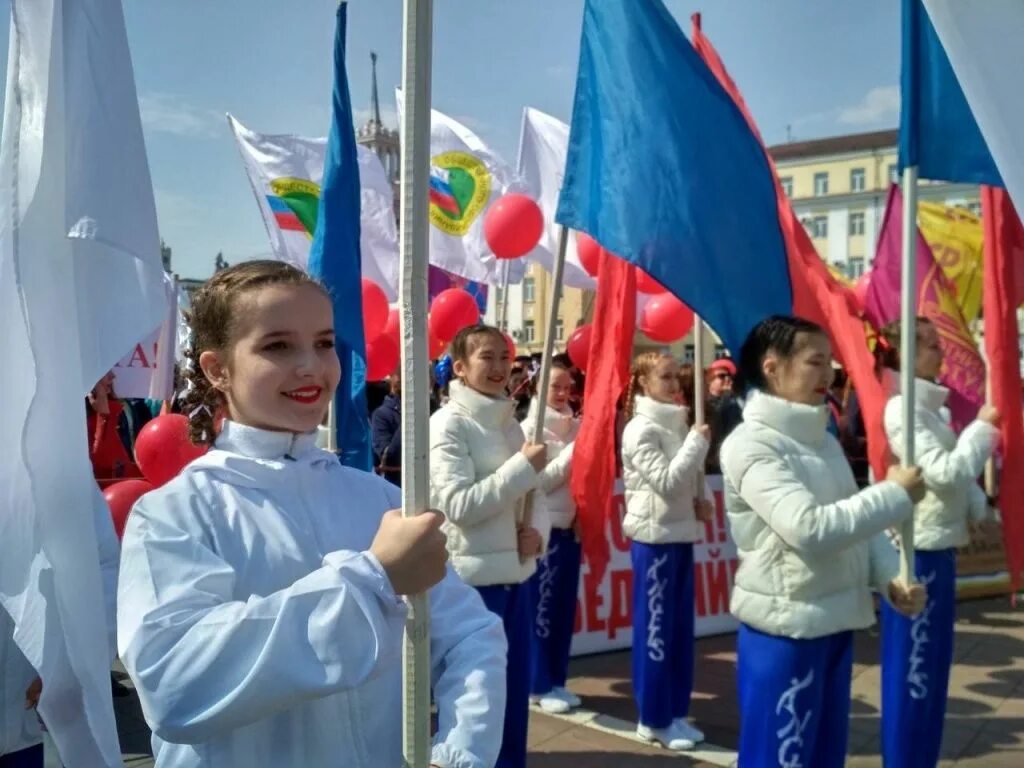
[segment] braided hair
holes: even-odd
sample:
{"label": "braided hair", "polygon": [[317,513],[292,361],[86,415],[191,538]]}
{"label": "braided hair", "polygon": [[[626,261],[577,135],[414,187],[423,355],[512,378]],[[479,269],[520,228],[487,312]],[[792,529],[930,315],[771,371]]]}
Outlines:
{"label": "braided hair", "polygon": [[773,315],[760,322],[749,334],[742,346],[739,359],[739,372],[743,388],[767,390],[767,385],[762,368],[763,361],[769,353],[774,353],[783,359],[789,359],[803,348],[801,333],[805,336],[825,333],[822,327],[813,322],[795,316]]}
{"label": "braided hair", "polygon": [[640,354],[634,359],[630,372],[630,378],[626,390],[624,410],[624,418],[627,422],[633,417],[635,410],[635,401],[638,394],[642,394],[639,381],[641,377],[649,376],[654,370],[661,359],[668,356],[656,351],[648,351]]}
{"label": "braided hair", "polygon": [[218,272],[198,290],[192,300],[192,306],[186,317],[190,330],[184,354],[185,360],[182,372],[186,389],[179,399],[181,410],[189,419],[189,438],[196,445],[209,445],[214,441],[216,420],[227,404],[223,393],[209,381],[199,366],[200,355],[207,350],[226,351],[238,336],[238,301],[244,294],[274,285],[314,286],[326,293],[324,288],[300,269],[284,262],[269,260],[255,260],[237,264]]}

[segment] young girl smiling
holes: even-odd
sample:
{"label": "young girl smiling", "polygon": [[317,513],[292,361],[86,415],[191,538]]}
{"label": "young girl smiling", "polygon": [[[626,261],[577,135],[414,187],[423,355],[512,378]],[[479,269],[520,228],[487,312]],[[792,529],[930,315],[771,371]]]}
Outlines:
{"label": "young girl smiling", "polygon": [[[492,763],[504,700],[504,642],[500,626],[473,591],[447,570],[440,516],[434,511],[403,520],[398,489],[378,477],[341,466],[334,455],[315,448],[316,432],[340,379],[331,303],[323,289],[299,270],[280,262],[254,261],[220,271],[195,296],[191,318],[195,369],[183,409],[192,415],[193,439],[213,446],[171,482],[143,498],[132,511],[124,537],[118,608],[119,653],[137,688],[152,736],[156,765],[177,768],[247,766],[377,766],[401,764],[401,646],[407,608],[400,596],[430,589],[431,645],[438,726],[431,762],[442,767]],[[214,418],[222,412],[227,417],[217,434]]]}

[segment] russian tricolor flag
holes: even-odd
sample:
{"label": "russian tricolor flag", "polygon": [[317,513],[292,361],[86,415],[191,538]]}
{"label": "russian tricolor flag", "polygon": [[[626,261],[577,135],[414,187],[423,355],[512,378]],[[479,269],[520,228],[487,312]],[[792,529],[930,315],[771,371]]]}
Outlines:
{"label": "russian tricolor flag", "polygon": [[275,195],[267,195],[267,200],[278,226],[283,230],[290,231],[306,232],[305,228],[298,216],[287,204],[283,199]]}
{"label": "russian tricolor flag", "polygon": [[456,216],[460,213],[459,205],[449,185],[449,171],[432,165],[429,186],[429,199],[431,203],[436,205],[445,212]]}

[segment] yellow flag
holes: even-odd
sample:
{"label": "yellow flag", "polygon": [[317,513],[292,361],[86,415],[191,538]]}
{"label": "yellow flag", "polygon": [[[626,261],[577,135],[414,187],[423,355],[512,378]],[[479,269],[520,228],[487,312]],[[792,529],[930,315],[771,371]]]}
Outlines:
{"label": "yellow flag", "polygon": [[968,324],[974,321],[980,312],[983,276],[982,271],[982,223],[980,218],[963,208],[956,208],[930,202],[920,202],[918,213],[918,225],[923,236],[932,250],[935,260],[955,287],[957,303],[965,320]]}

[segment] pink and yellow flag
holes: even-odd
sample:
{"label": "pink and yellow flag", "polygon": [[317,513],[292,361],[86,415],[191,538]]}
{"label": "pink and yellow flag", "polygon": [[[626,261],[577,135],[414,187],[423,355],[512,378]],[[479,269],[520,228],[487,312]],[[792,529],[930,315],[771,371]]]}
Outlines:
{"label": "pink and yellow flag", "polygon": [[970,325],[978,316],[981,308],[983,279],[982,270],[982,250],[983,232],[981,218],[963,208],[946,206],[939,203],[921,202],[918,208],[918,226],[936,261],[954,288],[956,301],[966,322]]}
{"label": "pink and yellow flag", "polygon": [[[926,240],[918,230],[917,239],[917,310],[919,315],[928,318],[938,329],[944,355],[944,362],[939,381],[950,389],[949,405],[954,429],[959,431],[974,418],[985,397],[985,365],[956,300],[956,289],[937,262]],[[900,317],[902,197],[898,186],[893,185],[890,191],[870,280],[866,293],[865,308],[867,319],[879,329]]]}

